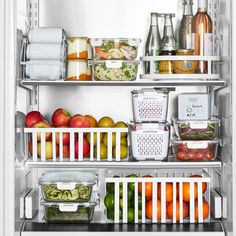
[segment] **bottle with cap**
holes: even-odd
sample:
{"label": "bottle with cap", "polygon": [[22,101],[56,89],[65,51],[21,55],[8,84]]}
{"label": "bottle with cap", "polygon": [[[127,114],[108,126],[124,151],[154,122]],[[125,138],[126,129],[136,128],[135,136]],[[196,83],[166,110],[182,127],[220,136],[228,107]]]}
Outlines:
{"label": "bottle with cap", "polygon": [[[192,22],[192,40],[194,52],[194,55],[208,56],[212,56],[213,54],[213,43],[212,26],[212,22],[211,18],[208,14],[207,12],[208,8],[208,0],[198,0],[198,10],[195,16],[193,17]],[[199,73],[207,73],[207,62],[205,61],[199,61],[199,63],[197,71]]]}
{"label": "bottle with cap", "polygon": [[[158,13],[153,13],[155,12],[151,13],[151,19],[149,31],[145,47],[145,55],[148,56],[158,56],[160,52],[160,48],[161,42],[158,24]],[[153,65],[151,69],[150,63],[151,62],[147,61],[145,63],[145,74],[155,74],[159,73],[159,63],[156,61],[153,62]]]}

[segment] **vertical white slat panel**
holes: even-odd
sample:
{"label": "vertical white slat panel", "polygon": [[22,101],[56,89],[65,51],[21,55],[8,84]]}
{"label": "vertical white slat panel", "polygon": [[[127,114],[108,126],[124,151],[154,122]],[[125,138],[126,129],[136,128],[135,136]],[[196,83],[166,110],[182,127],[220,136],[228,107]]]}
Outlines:
{"label": "vertical white slat panel", "polygon": [[90,161],[93,161],[94,159],[94,137],[95,133],[94,132],[90,132]]}
{"label": "vertical white slat panel", "polygon": [[78,159],[79,161],[83,161],[83,132],[79,131],[81,132],[78,132],[78,139],[79,137],[78,144]]}
{"label": "vertical white slat panel", "polygon": [[128,198],[127,191],[128,185],[127,187],[127,182],[123,182],[123,197],[122,195],[123,201],[123,223],[127,223],[128,222],[127,218],[128,206]]}
{"label": "vertical white slat panel", "polygon": [[145,223],[146,218],[145,215],[145,206],[146,208],[145,203],[145,179],[142,179],[142,223]]}
{"label": "vertical white slat panel", "polygon": [[97,161],[100,161],[100,132],[97,132],[97,154],[96,152],[97,157]]}
{"label": "vertical white slat panel", "polygon": [[190,223],[194,223],[194,183],[192,180],[190,183]]}
{"label": "vertical white slat panel", "polygon": [[34,132],[32,134],[32,151],[33,161],[36,162],[37,160],[37,134],[38,133]]}
{"label": "vertical white slat panel", "polygon": [[135,223],[138,223],[138,210],[142,210],[140,209],[138,209],[138,182],[135,182],[135,190],[134,194],[135,208],[134,207],[135,215]]}
{"label": "vertical white slat panel", "polygon": [[176,223],[176,210],[177,212],[176,205],[176,182],[171,183],[174,185],[172,185],[173,187],[173,223]]}
{"label": "vertical white slat panel", "polygon": [[207,61],[208,67],[208,74],[211,74],[212,72],[212,67],[211,69],[212,61],[208,59],[208,63]]}
{"label": "vertical white slat panel", "polygon": [[183,182],[179,182],[179,202],[180,210],[179,208],[180,214],[180,219],[179,223],[183,223]]}
{"label": "vertical white slat panel", "polygon": [[45,132],[42,131],[41,134],[41,161],[45,161],[46,159],[46,143],[45,136]]}
{"label": "vertical white slat panel", "polygon": [[162,181],[164,182],[161,182],[161,223],[166,223],[166,182]]}
{"label": "vertical white slat panel", "polygon": [[72,163],[75,159],[75,145],[74,132],[70,131],[70,161],[72,161]]}
{"label": "vertical white slat panel", "polygon": [[120,161],[120,152],[121,154],[120,149],[120,132],[117,131],[116,134],[116,154],[115,152],[116,157],[116,161]]}
{"label": "vertical white slat panel", "polygon": [[60,161],[63,161],[63,132],[59,132],[59,157]]}
{"label": "vertical white slat panel", "polygon": [[54,132],[52,132],[52,139],[53,153],[53,161],[56,161],[57,154],[56,156],[57,153],[56,152],[56,133]]}
{"label": "vertical white slat panel", "polygon": [[118,177],[116,180],[114,177],[115,185],[115,199],[114,214],[114,223],[119,223],[119,187],[120,183]]}
{"label": "vertical white slat panel", "polygon": [[[22,147],[24,148],[22,149],[24,153],[23,153],[26,158],[29,158],[30,154],[29,149],[29,134],[27,133],[22,135],[24,136],[22,137],[21,138],[22,142],[24,140],[23,146]],[[31,154],[32,156],[32,153]]]}
{"label": "vertical white slat panel", "polygon": [[110,131],[108,131],[108,138],[107,142],[108,140],[107,151],[108,157],[108,161],[112,161],[112,132]]}
{"label": "vertical white slat panel", "polygon": [[[204,183],[198,182],[198,202],[197,200],[198,204],[198,222],[201,223],[203,222],[203,200],[202,185]],[[197,220],[196,218],[195,220]]]}
{"label": "vertical white slat panel", "polygon": [[152,213],[153,211],[152,218],[152,223],[157,223],[157,181],[154,181],[152,184]]}

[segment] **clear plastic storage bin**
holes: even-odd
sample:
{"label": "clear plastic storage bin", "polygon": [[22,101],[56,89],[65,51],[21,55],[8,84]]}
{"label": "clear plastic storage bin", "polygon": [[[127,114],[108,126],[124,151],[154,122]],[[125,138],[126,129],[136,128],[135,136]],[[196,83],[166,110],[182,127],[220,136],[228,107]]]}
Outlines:
{"label": "clear plastic storage bin", "polygon": [[85,203],[78,203],[52,202],[48,202],[42,201],[41,203],[44,208],[44,217],[47,222],[52,223],[84,223],[89,222],[93,219],[94,211],[95,206],[98,204],[99,200],[97,193],[93,193],[93,194],[90,201]]}
{"label": "clear plastic storage bin", "polygon": [[153,123],[130,123],[131,138],[132,154],[134,159],[141,160],[145,160],[149,159],[153,160],[162,160],[166,158],[167,158],[168,154],[169,140],[170,132],[170,128],[169,124]]}
{"label": "clear plastic storage bin", "polygon": [[173,120],[175,131],[178,137],[182,140],[212,140],[218,136],[218,132],[220,124],[220,120],[216,118],[213,118],[209,120],[195,121],[193,121],[189,120],[185,121],[174,119]]}
{"label": "clear plastic storage bin", "polygon": [[132,95],[133,109],[134,120],[140,122],[166,122],[167,117],[169,92],[167,90],[157,89],[153,88],[155,89],[148,89],[136,90],[132,91]]}
{"label": "clear plastic storage bin", "polygon": [[39,182],[40,186],[41,184],[43,197],[45,201],[56,202],[75,202],[79,201],[81,202],[85,202],[89,201],[92,193],[93,186],[96,182],[97,178],[96,174],[90,172],[72,171],[64,171],[62,172],[47,172],[40,178]]}
{"label": "clear plastic storage bin", "polygon": [[109,61],[101,60],[99,61],[91,61],[89,62],[93,69],[93,77],[95,80],[112,81],[131,81],[136,79],[139,62],[140,61],[117,61],[119,60],[113,61]]}
{"label": "clear plastic storage bin", "polygon": [[100,60],[133,60],[137,58],[138,48],[139,44],[141,43],[141,39],[123,38],[93,38],[95,39],[91,39],[91,46],[92,44],[95,59]]}
{"label": "clear plastic storage bin", "polygon": [[209,161],[213,160],[217,157],[218,145],[220,144],[220,140],[202,141],[188,141],[172,140],[173,152],[175,156],[178,160],[187,161]]}

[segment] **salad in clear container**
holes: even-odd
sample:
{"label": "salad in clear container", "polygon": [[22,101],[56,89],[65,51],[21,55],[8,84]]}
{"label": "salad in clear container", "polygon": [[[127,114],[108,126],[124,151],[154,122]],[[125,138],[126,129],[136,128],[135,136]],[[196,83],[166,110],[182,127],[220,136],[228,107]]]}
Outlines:
{"label": "salad in clear container", "polygon": [[114,60],[112,59],[119,60],[133,60],[137,58],[138,48],[139,44],[141,43],[141,39],[123,38],[93,38],[95,39],[91,39],[91,44],[93,47],[94,55],[95,59],[100,60]]}
{"label": "salad in clear container", "polygon": [[89,201],[91,196],[93,187],[96,182],[97,178],[95,174],[90,172],[68,171],[64,171],[62,172],[47,172],[40,178],[39,183],[41,186],[44,200],[52,202],[61,202],[59,201],[68,202],[79,202],[77,201],[84,202]]}
{"label": "salad in clear container", "polygon": [[103,60],[99,61],[91,61],[90,64],[93,68],[93,77],[95,80],[110,81],[131,81],[136,79],[139,62],[140,61],[106,61]]}
{"label": "salad in clear container", "polygon": [[175,131],[178,137],[182,140],[211,140],[215,139],[218,135],[218,132],[220,124],[220,120],[214,117],[215,118],[209,119],[211,120],[193,121],[189,120],[185,121],[174,119],[173,120]]}

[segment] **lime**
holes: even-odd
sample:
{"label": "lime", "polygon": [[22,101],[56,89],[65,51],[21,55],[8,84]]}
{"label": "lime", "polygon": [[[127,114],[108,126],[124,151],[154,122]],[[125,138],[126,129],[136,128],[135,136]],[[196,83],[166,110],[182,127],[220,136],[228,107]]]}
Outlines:
{"label": "lime", "polygon": [[[128,186],[130,190],[134,191],[135,189],[135,183],[128,183]],[[126,176],[128,178],[135,178],[139,177],[135,174],[131,174]]]}
{"label": "lime", "polygon": [[138,198],[138,209],[142,209],[142,197],[139,193]]}
{"label": "lime", "polygon": [[114,209],[114,200],[115,198],[113,193],[107,193],[104,199],[104,203],[107,209]]}
{"label": "lime", "polygon": [[[127,126],[124,122],[120,121],[119,121],[115,123],[114,127],[117,128],[127,128]],[[127,132],[122,132],[121,135],[121,137],[126,137],[127,136]]]}
{"label": "lime", "polygon": [[138,210],[138,219],[142,219],[142,210]]}
{"label": "lime", "polygon": [[108,183],[107,182],[106,187],[107,192],[114,193],[114,183]]}
{"label": "lime", "polygon": [[128,220],[128,223],[134,223],[135,217],[134,213],[134,209],[132,208],[128,208],[128,218],[127,216]]}
{"label": "lime", "polygon": [[[107,219],[114,220],[115,216],[115,214],[114,209],[112,209],[108,208],[107,211]],[[119,219],[122,219],[122,212],[123,211],[119,210]]]}
{"label": "lime", "polygon": [[110,128],[114,127],[114,121],[111,117],[105,116],[101,118],[98,122],[98,127],[106,128]]}

